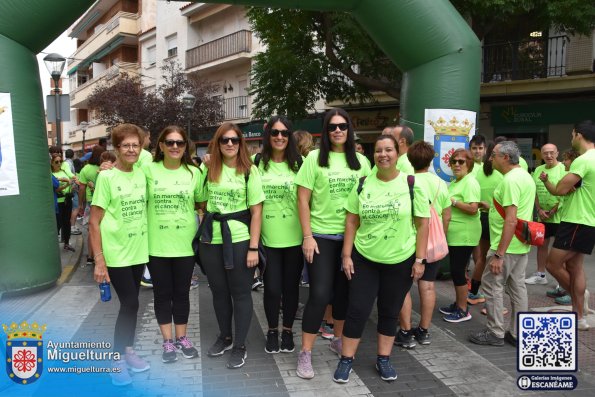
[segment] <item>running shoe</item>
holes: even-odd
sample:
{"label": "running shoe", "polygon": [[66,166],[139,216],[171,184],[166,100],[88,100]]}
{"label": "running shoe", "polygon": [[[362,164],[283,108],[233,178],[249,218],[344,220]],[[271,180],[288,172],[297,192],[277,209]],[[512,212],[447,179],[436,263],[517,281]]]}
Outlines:
{"label": "running shoe", "polygon": [[525,279],[525,283],[531,285],[540,284],[545,286],[548,282],[545,273],[535,272],[534,274],[529,277]]}
{"label": "running shoe", "polygon": [[559,285],[554,288],[554,289],[546,291],[546,296],[553,298],[561,297],[567,295],[568,293],[562,288]]}
{"label": "running shoe", "polygon": [[132,383],[132,379],[128,371],[127,366],[125,360],[119,360],[113,362],[112,366],[113,370],[110,374],[111,380],[113,385],[118,386],[124,386]]}
{"label": "running shoe", "polygon": [[459,308],[458,307],[456,311],[449,314],[442,318],[446,321],[453,323],[457,323],[467,321],[471,319],[472,317],[468,310],[463,310]]}
{"label": "running shoe", "polygon": [[327,324],[326,324],[322,326],[321,327],[319,330],[323,339],[332,340],[334,337],[334,329]]}
{"label": "running shoe", "polygon": [[376,364],[376,369],[382,380],[387,381],[393,381],[397,379],[397,373],[396,371],[390,362],[390,358],[386,357],[378,357]]}
{"label": "running shoe", "polygon": [[439,308],[439,311],[443,314],[447,315],[452,313],[456,311],[458,308],[456,304],[456,302],[454,302],[448,306],[442,307]]}
{"label": "running shoe", "polygon": [[176,347],[173,342],[174,341],[170,339],[163,342],[162,348],[163,346],[162,361],[164,363],[171,363],[177,361],[177,358]]}
{"label": "running shoe", "polygon": [[252,289],[253,291],[257,291],[258,289],[264,285],[260,277],[255,277],[253,280]]}
{"label": "running shoe", "polygon": [[150,369],[150,364],[146,361],[138,356],[134,351],[127,353],[125,353],[124,358],[126,364],[131,371],[136,372],[142,372],[146,371]]}
{"label": "running shoe", "polygon": [[486,299],[484,295],[479,292],[476,294],[474,294],[470,292],[468,292],[467,303],[470,305],[474,305],[482,303],[484,303]]}
{"label": "running shoe", "polygon": [[431,338],[430,334],[428,330],[424,330],[419,327],[416,327],[413,331],[413,335],[416,341],[422,345],[427,345],[431,344]]}
{"label": "running shoe", "polygon": [[397,332],[394,342],[394,345],[402,347],[408,349],[413,349],[416,345],[416,344],[413,333],[411,330],[405,331],[401,329]]}
{"label": "running shoe", "polygon": [[340,358],[337,368],[333,376],[333,380],[338,383],[347,383],[349,380],[349,376],[352,371],[353,358]]}
{"label": "running shoe", "polygon": [[140,285],[144,287],[151,288],[153,288],[153,284],[151,279],[149,278],[145,278],[144,275],[141,279]]}
{"label": "running shoe", "polygon": [[244,366],[247,356],[246,347],[233,347],[232,351],[226,366],[229,369],[235,369]]}
{"label": "running shoe", "polygon": [[314,373],[311,361],[311,351],[301,351],[298,355],[297,371],[296,372],[297,376],[304,379],[311,379],[314,377]]}
{"label": "running shoe", "polygon": [[176,339],[175,347],[185,358],[189,359],[198,357],[198,353],[197,349],[193,346],[192,342],[185,336]]}
{"label": "running shoe", "polygon": [[283,330],[281,336],[281,344],[280,351],[286,353],[293,352],[295,349],[295,345],[293,339],[293,332],[289,330]]}
{"label": "running shoe", "polygon": [[208,349],[207,355],[210,357],[215,357],[223,355],[225,351],[229,350],[233,347],[232,338],[227,338],[221,335],[219,335],[217,339],[213,345]]}
{"label": "running shoe", "polygon": [[265,352],[270,354],[279,353],[280,349],[279,348],[279,334],[278,330],[270,330],[267,332],[266,341]]}
{"label": "running shoe", "polygon": [[329,346],[329,349],[335,353],[340,357],[341,357],[342,351],[342,338],[340,337],[337,337],[333,338]]}
{"label": "running shoe", "polygon": [[570,295],[563,295],[565,296],[558,297],[554,299],[554,301],[556,304],[565,305],[570,305],[572,304],[572,300]]}
{"label": "running shoe", "polygon": [[503,346],[504,344],[504,338],[500,338],[496,336],[491,332],[487,328],[485,330],[470,334],[469,337],[469,341],[476,344],[482,345]]}

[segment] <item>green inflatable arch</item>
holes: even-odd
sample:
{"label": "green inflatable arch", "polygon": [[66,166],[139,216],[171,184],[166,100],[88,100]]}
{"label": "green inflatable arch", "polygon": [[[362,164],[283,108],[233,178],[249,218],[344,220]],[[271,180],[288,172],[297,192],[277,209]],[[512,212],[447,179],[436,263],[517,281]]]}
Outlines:
{"label": "green inflatable arch", "polygon": [[[36,55],[72,24],[94,1],[88,0],[3,0],[0,4],[0,93],[9,93],[11,100],[15,150],[19,189],[19,195],[0,196],[0,292],[37,289],[55,283],[61,273],[53,206],[41,88]],[[208,1],[208,2],[323,10],[338,10],[351,12],[377,43],[404,74],[401,95],[401,114],[419,138],[423,136],[424,110],[428,108],[446,108],[479,111],[479,101],[481,47],[477,38],[449,1],[445,0],[239,0]]]}

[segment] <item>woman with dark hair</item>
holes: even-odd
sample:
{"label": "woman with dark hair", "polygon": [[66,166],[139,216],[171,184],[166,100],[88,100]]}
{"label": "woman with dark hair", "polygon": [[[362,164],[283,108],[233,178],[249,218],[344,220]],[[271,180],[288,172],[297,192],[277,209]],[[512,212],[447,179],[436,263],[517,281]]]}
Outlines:
{"label": "woman with dark hair", "polygon": [[[226,350],[233,349],[226,366],[231,369],[243,367],[247,356],[245,342],[251,320],[253,308],[251,289],[255,268],[258,264],[258,248],[261,228],[262,210],[262,203],[265,199],[259,172],[252,164],[242,132],[236,124],[224,122],[217,130],[207,149],[210,156],[208,171],[200,180],[199,202],[207,202],[206,211],[199,230],[200,239],[199,256],[213,296],[213,304],[220,332],[216,341],[208,350],[207,355],[211,357],[223,355]],[[232,316],[235,323],[234,337],[232,340]]]}
{"label": "woman with dark hair", "polygon": [[503,179],[503,175],[498,171],[493,168],[491,159],[490,157],[496,144],[490,141],[487,146],[486,153],[483,160],[483,164],[475,174],[475,178],[480,186],[480,200],[478,204],[480,215],[481,233],[479,243],[479,254],[475,263],[473,274],[471,280],[471,288],[468,294],[467,303],[473,305],[485,302],[485,297],[479,291],[481,284],[481,279],[486,263],[486,256],[490,246],[490,238],[488,214],[493,198],[494,190]]}
{"label": "woman with dark hair", "polygon": [[132,381],[127,368],[134,372],[143,372],[150,368],[149,363],[137,356],[133,349],[139,304],[138,298],[143,267],[148,260],[146,178],[142,171],[133,165],[138,161],[143,139],[142,130],[134,124],[120,124],[112,130],[111,139],[115,148],[117,159],[112,169],[102,171],[98,176],[92,204],[89,225],[90,239],[95,261],[94,278],[97,283],[107,282],[112,284],[119,298],[120,306],[115,326],[113,350],[118,358],[113,364],[115,370],[111,373],[113,385],[129,385]]}
{"label": "woman with dark hair", "polygon": [[[92,201],[95,184],[99,171],[101,155],[106,151],[104,147],[97,145],[92,148],[92,153],[86,165],[82,169],[79,175],[79,215],[84,216],[87,207],[90,209]],[[90,240],[90,233],[89,235],[86,264],[88,266],[94,265],[94,256]]]}
{"label": "woman with dark hair", "polygon": [[347,215],[344,241],[342,245],[342,267],[345,277],[350,280],[349,291],[349,304],[342,338],[343,342],[338,365],[333,377],[334,382],[347,383],[360,340],[376,299],[378,310],[376,370],[384,381],[394,381],[398,375],[389,361],[396,332],[398,316],[404,300],[414,281],[418,281],[425,271],[425,257],[430,213],[429,200],[423,188],[416,183],[412,186],[408,176],[396,168],[398,156],[397,142],[392,135],[382,135],[376,140],[374,158],[377,171],[359,182],[351,191],[345,204]]}
{"label": "woman with dark hair", "polygon": [[298,356],[297,375],[308,380],[314,376],[311,360],[311,352],[327,305],[333,300],[334,336],[329,349],[341,355],[341,335],[347,309],[348,285],[347,279],[341,269],[341,252],[345,227],[345,203],[349,193],[361,177],[369,174],[370,169],[365,157],[355,151],[355,144],[353,127],[350,116],[342,109],[331,109],[325,114],[320,149],[310,152],[299,172],[295,182],[298,187],[298,208],[303,237],[302,249],[306,260],[310,282],[309,298],[305,308],[302,323],[302,349]]}
{"label": "woman with dark hair", "polygon": [[58,180],[60,184],[59,188],[55,190],[58,196],[58,215],[57,222],[58,230],[61,234],[61,239],[63,243],[63,249],[66,251],[75,251],[74,247],[70,246],[71,228],[70,217],[72,210],[72,195],[71,186],[74,177],[70,172],[68,166],[68,171],[62,167],[63,161],[62,155],[57,153],[51,154],[51,168],[53,176]]}
{"label": "woman with dark hair", "polygon": [[[297,205],[297,189],[294,180],[303,160],[297,149],[290,122],[285,116],[273,116],[268,122],[265,127],[261,154],[255,154],[254,161],[261,175],[263,190],[266,198],[263,204],[263,217],[261,234],[262,242],[267,254],[267,267],[264,273],[264,307],[269,328],[265,350],[266,353],[293,352],[294,346],[292,329],[298,305],[300,276],[303,268],[303,254],[301,248],[302,238]],[[283,328],[281,335],[281,344],[279,348],[279,311],[282,298]]]}
{"label": "woman with dark hair", "polygon": [[[190,310],[189,290],[194,264],[192,240],[196,232],[195,204],[197,201],[200,187],[199,182],[201,172],[194,166],[190,156],[188,137],[183,128],[176,126],[168,126],[161,133],[158,139],[153,161],[140,165],[146,177],[148,198],[148,226],[149,260],[148,266],[153,284],[154,304],[155,313],[163,339],[162,363],[170,363],[177,360],[177,350],[187,359],[198,357],[198,351],[187,337],[187,326]],[[175,334],[175,342],[172,331],[172,321]]]}
{"label": "woman with dark hair", "polygon": [[466,275],[466,268],[473,249],[478,244],[481,233],[481,224],[478,210],[480,198],[480,186],[474,177],[470,174],[474,166],[474,161],[470,152],[462,147],[454,151],[450,158],[449,163],[455,178],[449,186],[449,192],[451,204],[451,217],[446,234],[449,252],[451,273],[456,294],[456,301],[450,305],[439,309],[441,313],[445,314],[444,321],[456,323],[471,320],[471,315],[467,309],[467,299],[468,293]]}

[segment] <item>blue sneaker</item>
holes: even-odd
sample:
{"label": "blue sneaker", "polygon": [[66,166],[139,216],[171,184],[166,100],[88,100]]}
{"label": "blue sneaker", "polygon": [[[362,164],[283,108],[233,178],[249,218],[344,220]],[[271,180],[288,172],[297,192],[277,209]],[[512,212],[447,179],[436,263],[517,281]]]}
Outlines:
{"label": "blue sneaker", "polygon": [[468,310],[463,311],[463,310],[457,307],[456,311],[453,312],[445,316],[443,319],[448,322],[455,323],[466,321],[470,320],[472,317]]}
{"label": "blue sneaker", "polygon": [[340,359],[336,370],[333,376],[333,380],[338,383],[347,383],[349,380],[349,376],[352,371],[353,358],[347,359]]}
{"label": "blue sneaker", "polygon": [[452,313],[456,311],[458,308],[455,301],[451,305],[443,307],[440,307],[439,310],[441,313],[447,315]]}
{"label": "blue sneaker", "polygon": [[389,358],[382,358],[378,357],[376,364],[376,369],[380,376],[382,380],[387,381],[393,381],[397,379],[397,373],[391,364]]}

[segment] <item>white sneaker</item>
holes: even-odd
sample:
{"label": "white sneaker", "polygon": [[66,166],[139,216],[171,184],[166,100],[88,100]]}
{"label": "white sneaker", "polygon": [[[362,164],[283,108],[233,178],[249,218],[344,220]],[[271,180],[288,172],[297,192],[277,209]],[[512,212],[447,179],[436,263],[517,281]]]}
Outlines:
{"label": "white sneaker", "polygon": [[531,276],[525,279],[525,283],[528,284],[532,285],[539,284],[544,285],[549,284],[544,272],[543,277],[540,273],[536,272]]}
{"label": "white sneaker", "polygon": [[77,226],[73,226],[71,229],[71,234],[74,235],[81,235],[82,233],[82,231]]}
{"label": "white sneaker", "polygon": [[585,317],[581,319],[577,320],[577,329],[582,331],[586,331],[590,329],[590,327]]}

